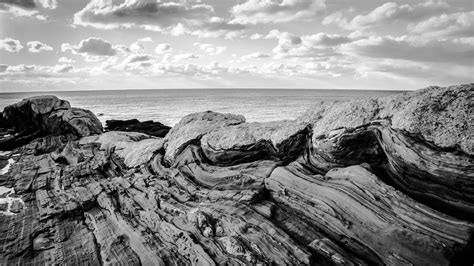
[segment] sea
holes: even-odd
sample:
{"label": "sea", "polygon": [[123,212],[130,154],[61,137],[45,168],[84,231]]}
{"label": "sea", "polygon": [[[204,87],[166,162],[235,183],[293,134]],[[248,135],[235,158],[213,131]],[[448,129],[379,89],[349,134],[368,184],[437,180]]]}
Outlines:
{"label": "sea", "polygon": [[384,96],[400,93],[404,91],[370,90],[337,90],[315,89],[229,89],[171,89],[149,90],[126,90],[76,91],[0,93],[0,111],[6,106],[17,102],[26,97],[42,95],[55,95],[70,102],[73,107],[84,108],[93,111],[104,124],[106,120],[115,119],[130,119],[135,118],[141,121],[148,120],[158,121],[166,125],[173,126],[183,117],[187,114],[211,110],[217,112],[238,114],[245,115],[247,122],[263,122],[290,119],[295,119],[322,102],[344,101],[353,99]]}

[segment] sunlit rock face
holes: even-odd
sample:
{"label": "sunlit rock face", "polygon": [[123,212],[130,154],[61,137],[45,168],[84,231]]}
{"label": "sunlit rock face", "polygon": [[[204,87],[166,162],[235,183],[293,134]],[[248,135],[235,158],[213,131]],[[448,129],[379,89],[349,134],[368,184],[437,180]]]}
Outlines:
{"label": "sunlit rock face", "polygon": [[[472,137],[472,100],[474,89],[472,84],[445,88],[434,87],[396,96],[316,106],[299,120],[249,124],[239,115],[206,112],[187,115],[163,138],[135,132],[112,131],[104,133],[94,126],[95,117],[87,116],[86,130],[74,129],[77,137],[71,138],[68,123],[54,123],[58,128],[20,143],[0,159],[11,162],[0,176],[0,185],[15,192],[0,197],[23,203],[13,212],[0,215],[0,264],[55,263],[62,264],[185,265],[244,264],[384,265],[458,265],[472,262],[474,219],[474,177]],[[52,110],[70,110],[66,101],[45,99],[35,106],[27,109],[41,117]],[[38,119],[35,128],[47,128],[48,120]],[[19,124],[15,130],[25,130]]]}

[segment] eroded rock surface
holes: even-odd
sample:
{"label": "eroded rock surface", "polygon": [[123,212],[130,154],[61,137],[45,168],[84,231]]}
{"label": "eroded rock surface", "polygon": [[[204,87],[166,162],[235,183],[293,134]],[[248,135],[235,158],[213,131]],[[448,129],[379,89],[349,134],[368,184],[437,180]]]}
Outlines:
{"label": "eroded rock surface", "polygon": [[[243,116],[210,112],[196,113],[185,117],[163,138],[135,132],[112,131],[101,134],[72,138],[60,131],[37,137],[2,157],[14,159],[7,170],[0,175],[0,186],[11,187],[22,204],[15,205],[10,215],[0,215],[0,264],[40,264],[139,265],[294,264],[331,265],[472,265],[473,230],[474,176],[472,149],[472,108],[473,84],[446,88],[431,88],[392,97],[319,106],[301,120],[260,123],[246,123]],[[58,108],[63,108],[65,103],[53,101]]]}

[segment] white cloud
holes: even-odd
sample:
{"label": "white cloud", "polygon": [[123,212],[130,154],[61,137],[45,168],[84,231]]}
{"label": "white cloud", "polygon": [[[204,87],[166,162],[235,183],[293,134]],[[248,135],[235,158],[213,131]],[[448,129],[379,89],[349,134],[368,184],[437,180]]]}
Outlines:
{"label": "white cloud", "polygon": [[158,44],[155,49],[155,52],[158,54],[162,54],[172,51],[172,49],[171,45],[166,43],[161,43],[163,44]]}
{"label": "white cloud", "polygon": [[144,38],[139,39],[136,41],[141,42],[153,42],[152,38],[150,37],[146,37]]}
{"label": "white cloud", "polygon": [[0,13],[7,13],[11,14],[15,17],[31,17],[40,20],[45,20],[48,18],[45,16],[40,14],[37,8],[40,7],[48,9],[55,9],[57,6],[57,1],[55,0],[0,0]]}
{"label": "white cloud", "polygon": [[137,41],[138,42],[135,42],[130,45],[130,49],[131,51],[136,53],[143,52],[145,48],[144,47],[142,44]]}
{"label": "white cloud", "polygon": [[44,51],[52,51],[53,49],[52,47],[46,44],[39,41],[31,41],[27,43],[28,49],[28,51],[34,53],[38,53]]}
{"label": "white cloud", "polygon": [[199,58],[199,56],[192,53],[184,53],[182,54],[178,54],[173,57],[174,62],[176,62],[184,60],[195,59]]}
{"label": "white cloud", "polygon": [[278,30],[272,30],[262,38],[269,39],[277,39],[279,44],[272,50],[277,58],[288,57],[327,57],[336,55],[336,47],[342,44],[351,42],[355,39],[350,36],[343,36],[335,34],[320,33],[312,35],[299,36],[286,32],[282,32]]}
{"label": "white cloud", "polygon": [[209,54],[213,55],[217,55],[222,53],[228,48],[225,46],[217,46],[213,44],[207,43],[203,43],[195,42],[193,45],[197,47],[201,50]]}
{"label": "white cloud", "polygon": [[6,38],[4,39],[0,39],[0,50],[4,50],[10,52],[18,52],[24,47],[22,46],[20,41],[15,39],[10,38]]}
{"label": "white cloud", "polygon": [[135,27],[153,31],[164,32],[177,36],[188,34],[204,37],[224,36],[230,32],[243,30],[243,26],[235,23],[230,23],[226,20],[215,16],[213,7],[198,0],[174,1],[148,0],[126,0],[120,4],[116,4],[112,1],[91,0],[83,9],[74,15],[74,25],[90,26],[102,29],[130,28]]}
{"label": "white cloud", "polygon": [[69,63],[73,63],[76,61],[70,58],[64,57],[62,57],[58,59],[58,62],[63,63],[67,63],[71,64]]}
{"label": "white cloud", "polygon": [[411,33],[420,34],[424,36],[431,37],[473,37],[474,21],[474,11],[469,12],[461,12],[449,14],[443,14],[439,16],[435,16],[428,19],[417,24],[408,26]]}
{"label": "white cloud", "polygon": [[319,12],[325,9],[325,0],[252,0],[248,0],[231,8],[231,12],[233,16],[232,22],[246,24],[269,23],[279,23],[293,21],[295,20],[313,17]]}
{"label": "white cloud", "polygon": [[406,22],[410,23],[419,21],[426,18],[439,14],[448,10],[449,6],[445,1],[427,1],[425,2],[413,5],[407,4],[400,4],[393,2],[388,2],[376,8],[366,15],[358,15],[349,20],[340,10],[326,17],[323,21],[323,25],[335,24],[343,28],[355,30],[377,27],[398,22]]}
{"label": "white cloud", "polygon": [[249,59],[254,59],[269,58],[270,56],[270,55],[258,52],[253,52],[255,53],[252,53],[245,55],[241,57],[241,60],[245,61]]}
{"label": "white cloud", "polygon": [[343,51],[349,53],[360,56],[376,58],[385,58],[402,59],[411,61],[449,63],[457,64],[472,65],[474,58],[474,45],[447,40],[433,41],[427,41],[422,38],[421,39],[405,37],[407,36],[396,38],[387,36],[385,37],[371,37],[367,39],[361,39],[349,44],[343,45]]}
{"label": "white cloud", "polygon": [[68,43],[63,43],[60,49],[64,52],[69,50],[75,54],[81,54],[85,56],[113,56],[117,54],[118,50],[116,46],[114,46],[109,42],[100,38],[90,37],[90,38],[83,40],[77,45],[72,45]]}

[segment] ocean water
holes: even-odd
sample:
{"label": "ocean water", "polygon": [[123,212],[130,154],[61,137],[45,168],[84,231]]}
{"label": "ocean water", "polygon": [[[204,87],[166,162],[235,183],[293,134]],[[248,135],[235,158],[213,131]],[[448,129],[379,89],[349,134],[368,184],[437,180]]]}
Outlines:
{"label": "ocean water", "polygon": [[391,95],[401,91],[337,90],[303,89],[174,89],[172,90],[138,90],[120,91],[116,90],[94,91],[46,92],[0,93],[0,111],[6,106],[27,97],[49,94],[55,95],[70,102],[72,106],[88,109],[95,113],[102,122],[111,119],[127,119],[136,118],[140,120],[154,120],[170,126],[174,125],[184,116],[191,113],[210,110],[218,112],[239,114],[244,115],[249,122],[262,122],[287,119],[294,119],[303,114],[305,111],[323,101],[343,101],[352,99]]}

